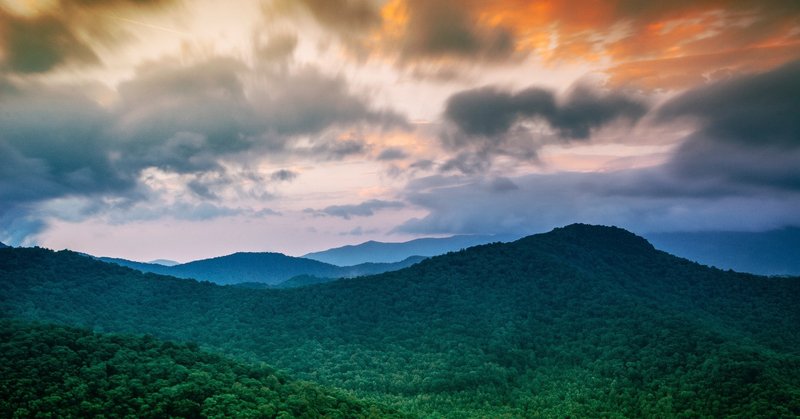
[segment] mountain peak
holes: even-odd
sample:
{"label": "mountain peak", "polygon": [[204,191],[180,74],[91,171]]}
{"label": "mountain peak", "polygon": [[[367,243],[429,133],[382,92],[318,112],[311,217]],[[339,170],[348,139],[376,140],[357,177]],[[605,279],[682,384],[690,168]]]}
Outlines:
{"label": "mountain peak", "polygon": [[613,250],[616,252],[629,253],[656,250],[646,239],[620,227],[612,226],[596,225],[577,223],[554,229],[550,232],[528,237],[536,237],[546,239],[553,239],[561,241],[566,241],[577,246]]}
{"label": "mountain peak", "polygon": [[10,247],[4,244],[4,243],[0,242],[0,248],[1,248]]}

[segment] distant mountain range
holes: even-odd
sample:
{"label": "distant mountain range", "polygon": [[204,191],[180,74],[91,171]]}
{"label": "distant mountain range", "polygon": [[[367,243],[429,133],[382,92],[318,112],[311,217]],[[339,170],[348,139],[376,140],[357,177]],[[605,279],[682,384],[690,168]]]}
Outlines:
{"label": "distant mountain range", "polygon": [[414,256],[395,263],[365,263],[352,266],[338,266],[309,259],[288,256],[278,253],[265,252],[261,253],[248,253],[242,252],[229,255],[170,266],[160,264],[137,262],[124,259],[103,257],[96,258],[104,262],[113,263],[144,272],[207,281],[222,285],[242,283],[259,283],[269,285],[277,285],[292,278],[302,275],[307,275],[319,278],[339,278],[378,274],[407,267],[421,261],[424,257]]}
{"label": "distant mountain range", "polygon": [[154,264],[166,266],[173,266],[178,265],[181,263],[176,261],[165,259],[157,259],[148,262],[146,263],[153,264]]}
{"label": "distant mountain range", "polygon": [[[620,228],[573,225],[508,243],[489,244],[430,258],[402,270],[285,290],[227,287],[149,274],[93,260],[69,251],[55,252],[38,248],[0,249],[0,317],[74,325],[115,333],[148,334],[161,339],[196,342],[202,347],[252,362],[267,362],[297,378],[339,388],[369,400],[391,406],[412,417],[794,417],[800,416],[800,339],[799,278],[770,278],[713,269],[657,250],[644,239]],[[184,369],[170,370],[181,381],[214,379],[213,375],[191,374]],[[111,363],[85,376],[106,383],[116,364]],[[32,394],[27,383],[10,381],[4,388],[16,394]],[[183,384],[162,390],[167,394],[200,394]],[[205,263],[220,265],[257,256],[246,254]],[[135,352],[120,352],[117,361],[145,359]],[[38,345],[37,349],[71,356],[60,348]],[[213,400],[221,407],[228,403],[222,398]],[[156,372],[161,364],[146,364]]]}
{"label": "distant mountain range", "polygon": [[678,256],[719,268],[764,275],[800,275],[800,228],[792,227],[783,229],[761,232],[677,232],[650,234],[645,236],[655,247]]}
{"label": "distant mountain range", "polygon": [[459,235],[445,238],[422,238],[404,242],[387,242],[369,241],[356,245],[349,245],[306,254],[302,257],[340,266],[347,266],[370,262],[379,263],[390,263],[400,261],[412,256],[435,256],[459,250],[478,245],[494,242],[509,242],[517,239],[521,236],[505,235]]}

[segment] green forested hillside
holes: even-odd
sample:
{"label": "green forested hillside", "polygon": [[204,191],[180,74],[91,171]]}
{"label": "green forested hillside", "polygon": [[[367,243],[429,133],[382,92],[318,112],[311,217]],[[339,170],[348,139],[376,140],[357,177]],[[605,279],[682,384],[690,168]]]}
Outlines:
{"label": "green forested hillside", "polygon": [[148,275],[63,252],[34,249],[0,249],[0,308],[2,315],[88,326],[97,330],[148,333],[164,338],[197,341],[206,347],[253,361],[266,361],[298,377],[355,391],[359,395],[394,405],[405,412],[425,416],[475,417],[486,416],[685,416],[793,417],[800,413],[800,335],[799,280],[760,277],[710,269],[658,251],[642,239],[622,229],[575,225],[510,243],[486,245],[429,259],[405,270],[289,290],[242,289]]}
{"label": "green forested hillside", "polygon": [[385,417],[397,414],[306,382],[290,381],[266,365],[246,365],[198,350],[195,344],[184,345],[159,341],[154,338],[96,334],[88,331],[60,326],[28,324],[11,321],[0,321],[0,417],[7,417],[251,417]]}

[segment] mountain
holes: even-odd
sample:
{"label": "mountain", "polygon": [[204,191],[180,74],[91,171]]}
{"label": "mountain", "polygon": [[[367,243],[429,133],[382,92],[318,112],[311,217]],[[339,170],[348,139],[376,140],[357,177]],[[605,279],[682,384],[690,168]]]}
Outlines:
{"label": "mountain", "polygon": [[800,275],[800,226],[762,232],[678,232],[650,234],[646,236],[657,247],[673,254],[708,265],[715,266],[719,268],[765,275]]}
{"label": "mountain", "polygon": [[516,240],[519,236],[499,235],[459,235],[445,238],[424,238],[398,243],[370,241],[355,245],[350,245],[307,254],[302,257],[340,266],[346,266],[369,262],[386,263],[401,261],[411,256],[436,256],[452,251],[456,251],[473,246],[495,242],[502,242]]}
{"label": "mountain", "polygon": [[196,345],[184,345],[143,337],[97,334],[90,331],[59,326],[0,321],[0,416],[5,417],[325,417],[357,417],[396,416],[392,411],[358,401],[339,392],[304,382],[293,381],[265,365],[252,366],[199,350]]}
{"label": "mountain", "polygon": [[174,266],[180,264],[179,262],[171,260],[165,259],[157,259],[147,262],[150,264],[154,264],[166,266]]}
{"label": "mountain", "polygon": [[488,244],[428,259],[408,268],[378,275],[284,290],[226,287],[148,274],[86,258],[72,252],[37,249],[0,249],[0,316],[89,327],[99,331],[148,334],[164,339],[192,341],[231,357],[266,362],[299,378],[351,391],[353,395],[384,403],[408,414],[423,417],[789,417],[800,416],[800,330],[800,278],[769,278],[709,268],[659,251],[642,238],[619,228],[573,225],[508,243]]}
{"label": "mountain", "polygon": [[5,248],[10,246],[5,245],[4,243],[0,242],[0,248]]}
{"label": "mountain", "polygon": [[329,279],[377,274],[410,266],[424,259],[424,257],[413,256],[396,263],[370,263],[341,267],[309,259],[292,257],[277,253],[235,253],[235,254],[170,266],[160,264],[137,262],[123,259],[103,257],[97,259],[105,262],[112,263],[149,273],[154,273],[188,279],[212,282],[223,285],[242,283],[260,283],[270,285],[276,285],[297,276],[306,275]]}
{"label": "mountain", "polygon": [[286,289],[287,288],[294,288],[325,283],[331,282],[337,280],[332,278],[322,278],[309,275],[298,275],[300,276],[293,277],[287,280],[275,285],[274,288]]}

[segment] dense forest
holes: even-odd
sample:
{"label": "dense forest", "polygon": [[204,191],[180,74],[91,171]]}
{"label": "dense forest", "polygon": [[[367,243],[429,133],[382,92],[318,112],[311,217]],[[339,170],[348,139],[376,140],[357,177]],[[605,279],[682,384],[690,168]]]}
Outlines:
{"label": "dense forest", "polygon": [[506,244],[490,244],[432,258],[400,271],[285,290],[226,287],[147,274],[86,258],[74,253],[32,249],[0,249],[0,314],[4,316],[88,327],[96,331],[152,334],[159,338],[192,342],[250,363],[267,362],[297,378],[352,391],[356,396],[386,405],[411,415],[440,417],[613,416],[695,417],[699,416],[794,417],[800,414],[800,306],[800,279],[768,278],[711,269],[658,251],[643,239],[618,228],[574,225]]}
{"label": "dense forest", "polygon": [[307,382],[291,381],[265,364],[248,365],[198,350],[196,345],[165,342],[147,336],[141,337],[96,334],[89,331],[52,325],[25,324],[13,321],[0,321],[0,417],[47,417],[56,412],[58,417],[90,417],[95,416],[118,417],[261,417],[278,418],[301,417],[361,418],[400,417],[394,412],[358,401],[351,397]]}

